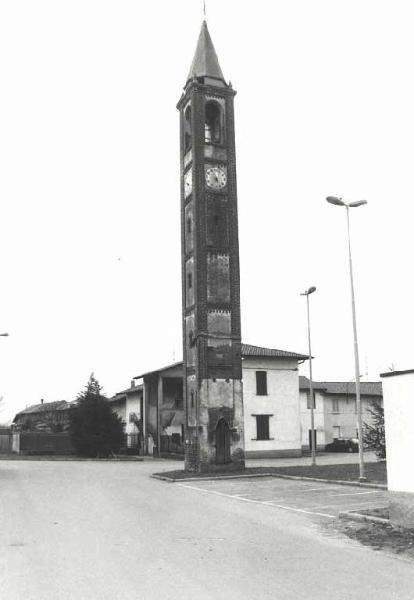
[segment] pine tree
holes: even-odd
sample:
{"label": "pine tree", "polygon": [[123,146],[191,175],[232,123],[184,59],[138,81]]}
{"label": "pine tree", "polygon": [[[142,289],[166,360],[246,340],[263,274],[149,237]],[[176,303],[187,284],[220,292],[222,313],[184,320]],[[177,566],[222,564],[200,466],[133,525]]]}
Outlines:
{"label": "pine tree", "polygon": [[85,390],[78,395],[76,407],[71,412],[70,432],[73,445],[80,455],[90,457],[107,457],[119,451],[124,442],[124,433],[122,420],[112,410],[107,398],[101,392],[102,388],[92,373]]}
{"label": "pine tree", "polygon": [[372,400],[371,406],[368,410],[372,417],[372,424],[364,423],[364,443],[367,448],[375,451],[378,459],[382,459],[386,458],[385,430],[384,421],[384,409],[379,400]]}

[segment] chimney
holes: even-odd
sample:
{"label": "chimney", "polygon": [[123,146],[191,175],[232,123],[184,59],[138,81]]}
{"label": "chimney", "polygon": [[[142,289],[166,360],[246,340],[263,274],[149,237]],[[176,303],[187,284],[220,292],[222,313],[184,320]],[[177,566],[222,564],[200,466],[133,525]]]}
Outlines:
{"label": "chimney", "polygon": [[135,383],[136,383],[134,379],[131,380],[131,386],[129,387],[133,388],[135,387]]}
{"label": "chimney", "polygon": [[44,402],[44,399],[41,399],[41,404],[45,403]]}

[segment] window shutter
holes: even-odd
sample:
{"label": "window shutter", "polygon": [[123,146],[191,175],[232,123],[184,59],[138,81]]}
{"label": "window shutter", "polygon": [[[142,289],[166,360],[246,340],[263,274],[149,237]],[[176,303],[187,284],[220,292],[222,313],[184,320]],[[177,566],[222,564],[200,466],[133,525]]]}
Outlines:
{"label": "window shutter", "polygon": [[269,415],[256,415],[257,431],[257,440],[268,440],[269,438]]}
{"label": "window shutter", "polygon": [[256,371],[256,394],[259,395],[267,395],[267,372],[265,371]]}

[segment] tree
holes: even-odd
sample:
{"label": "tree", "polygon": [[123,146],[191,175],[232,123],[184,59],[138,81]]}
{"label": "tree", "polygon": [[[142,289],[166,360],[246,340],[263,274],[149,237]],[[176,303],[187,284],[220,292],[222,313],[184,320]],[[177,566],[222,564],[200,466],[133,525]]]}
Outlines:
{"label": "tree", "polygon": [[111,407],[107,399],[101,392],[102,388],[92,373],[85,390],[78,395],[76,407],[71,411],[70,420],[70,432],[72,442],[79,455],[90,457],[106,457],[119,451],[124,442],[123,424],[121,418],[111,411]]}
{"label": "tree", "polygon": [[368,410],[372,417],[372,424],[364,423],[364,430],[363,434],[365,446],[369,449],[374,450],[378,458],[382,459],[386,458],[385,430],[384,421],[384,409],[379,400],[371,400],[371,406]]}

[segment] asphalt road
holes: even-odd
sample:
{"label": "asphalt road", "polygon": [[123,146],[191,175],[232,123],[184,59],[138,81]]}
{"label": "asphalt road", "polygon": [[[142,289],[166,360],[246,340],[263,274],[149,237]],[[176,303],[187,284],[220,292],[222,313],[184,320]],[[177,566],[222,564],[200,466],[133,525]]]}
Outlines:
{"label": "asphalt road", "polygon": [[[279,507],[281,498],[292,508],[302,508],[305,495],[320,503],[325,495],[318,484],[306,493],[304,483],[272,479],[266,489],[267,481],[250,480],[241,484],[236,492],[234,486],[218,488],[223,482],[200,482],[173,484],[151,479],[149,473],[176,466],[170,462],[80,462],[0,461],[1,540],[0,545],[0,596],[8,600],[118,600],[181,599],[338,600],[412,600],[414,587],[414,563],[363,546],[332,533],[332,529],[323,527],[333,519],[321,510],[302,512]],[[326,504],[332,503],[331,492],[339,486],[326,486]],[[341,504],[348,504],[343,495]]]}

